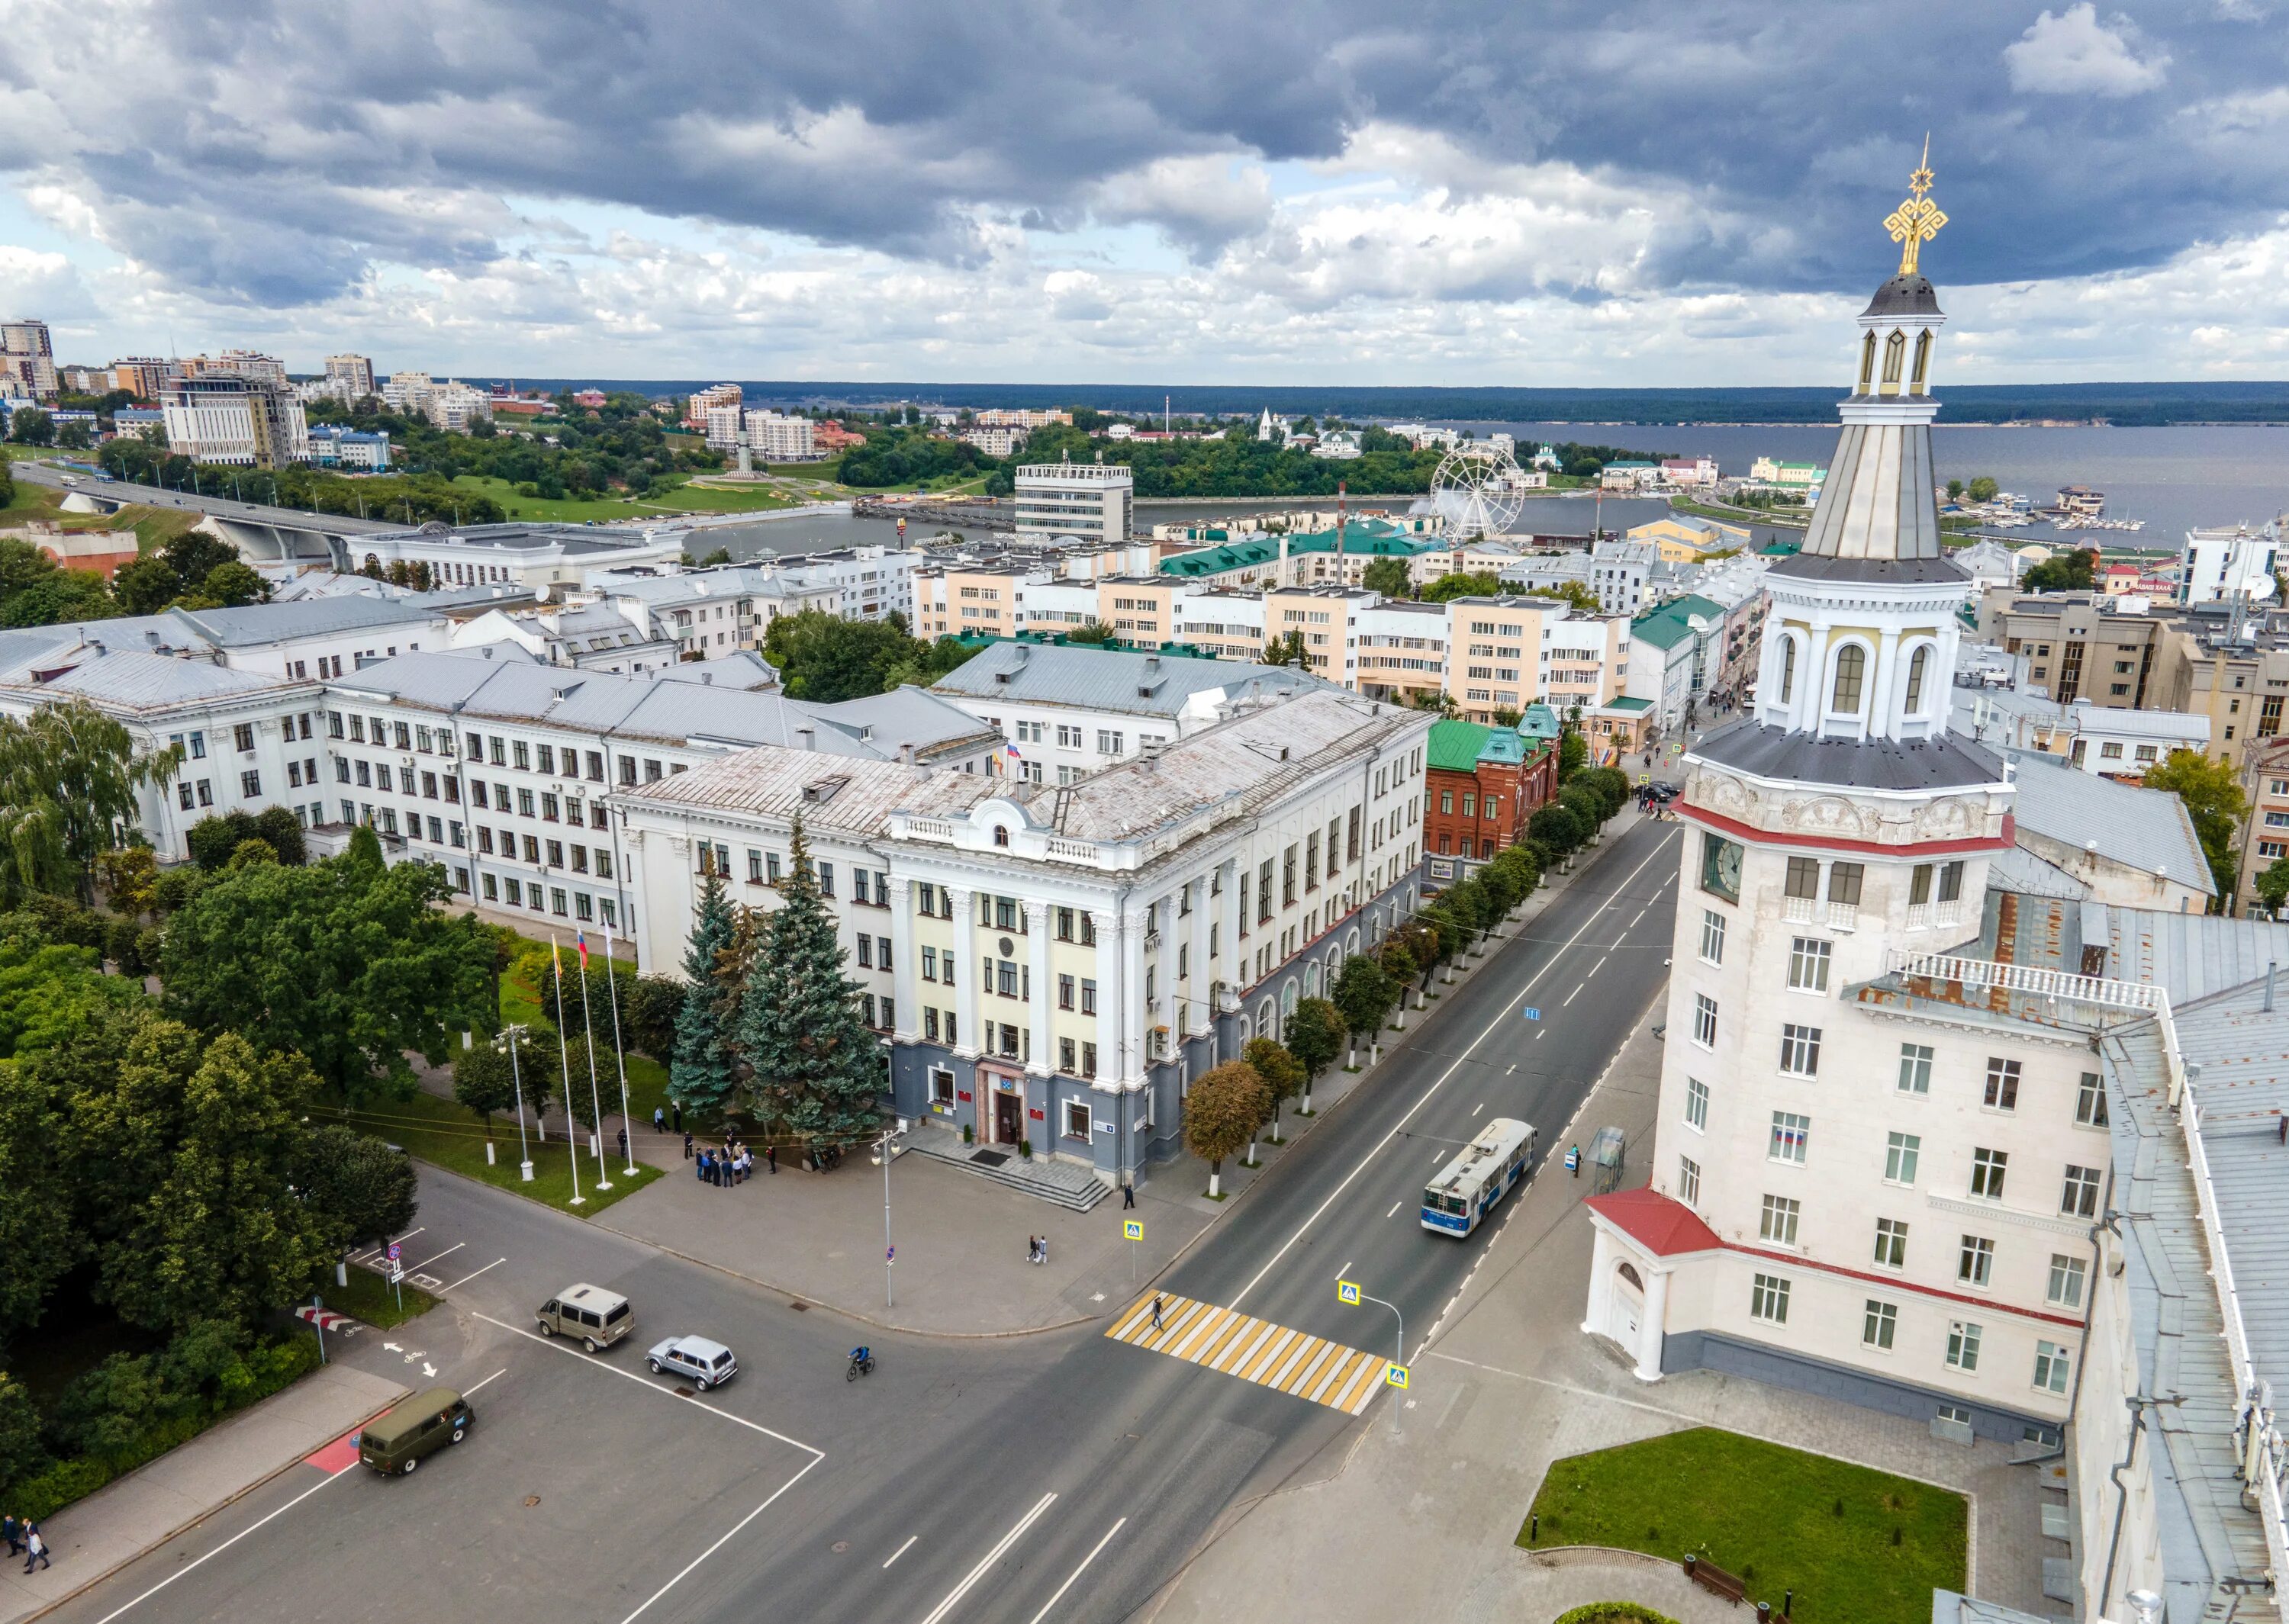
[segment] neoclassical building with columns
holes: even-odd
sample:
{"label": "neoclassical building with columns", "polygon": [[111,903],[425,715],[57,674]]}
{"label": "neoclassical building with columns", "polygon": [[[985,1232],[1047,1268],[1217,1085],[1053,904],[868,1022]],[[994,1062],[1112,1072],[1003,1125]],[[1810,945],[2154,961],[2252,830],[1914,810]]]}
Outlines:
{"label": "neoclassical building with columns", "polygon": [[622,795],[618,807],[642,898],[637,938],[644,970],[674,973],[690,930],[705,853],[746,905],[770,907],[797,814],[842,923],[850,971],[887,1048],[889,1098],[898,1116],[1084,1165],[1114,1183],[1176,1151],[1189,1082],[1323,988],[1344,957],[1372,944],[1419,903],[1422,796],[1430,714],[1329,689],[1240,702],[1216,725],[1067,786],[1043,786],[763,746]]}

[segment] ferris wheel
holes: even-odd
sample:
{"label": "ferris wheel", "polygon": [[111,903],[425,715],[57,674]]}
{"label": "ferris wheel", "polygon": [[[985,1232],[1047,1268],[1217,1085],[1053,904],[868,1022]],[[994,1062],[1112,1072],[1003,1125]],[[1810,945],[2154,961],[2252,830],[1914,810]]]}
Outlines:
{"label": "ferris wheel", "polygon": [[1496,536],[1507,533],[1522,511],[1526,484],[1522,470],[1508,452],[1494,447],[1465,443],[1448,451],[1435,470],[1431,487],[1432,506],[1443,520],[1448,534],[1461,537]]}

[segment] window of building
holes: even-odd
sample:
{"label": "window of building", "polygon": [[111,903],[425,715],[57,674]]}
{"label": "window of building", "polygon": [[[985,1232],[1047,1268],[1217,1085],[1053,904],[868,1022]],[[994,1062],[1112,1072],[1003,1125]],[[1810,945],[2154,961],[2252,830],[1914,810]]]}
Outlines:
{"label": "window of building", "polygon": [[1885,1178],[1889,1182],[1911,1186],[1916,1182],[1919,1158],[1920,1135],[1892,1131],[1887,1136]]}
{"label": "window of building", "polygon": [[1934,1051],[1931,1046],[1903,1042],[1901,1047],[1897,1088],[1899,1092],[1926,1096],[1929,1092]]}
{"label": "window of building", "polygon": [[1788,984],[1791,990],[1824,994],[1827,991],[1832,944],[1828,940],[1798,936],[1792,939]]}
{"label": "window of building", "polygon": [[1801,1203],[1795,1199],[1767,1194],[1763,1197],[1759,1234],[1762,1240],[1785,1246],[1796,1245]]}
{"label": "window of building", "polygon": [[2109,1123],[2106,1097],[2101,1075],[2095,1072],[2086,1072],[2081,1075],[2078,1094],[2076,1121],[2078,1126],[2105,1127]]}
{"label": "window of building", "polygon": [[2086,1260],[2067,1254],[2055,1254],[2051,1255],[2046,1301],[2052,1305],[2078,1310],[2083,1306]]}
{"label": "window of building", "polygon": [[1828,888],[1829,903],[1856,908],[1862,901],[1864,865],[1859,863],[1838,862],[1830,865]]}
{"label": "window of building", "polygon": [[1819,862],[1815,859],[1800,856],[1791,856],[1787,861],[1784,888],[1785,895],[1791,897],[1809,900],[1817,899],[1818,894]]}
{"label": "window of building", "polygon": [[1807,1157],[1809,1117],[1798,1113],[1775,1111],[1772,1116],[1768,1157],[1772,1160],[1797,1165],[1804,1165]]}
{"label": "window of building", "polygon": [[1726,918],[1711,910],[1704,910],[1701,938],[1700,955],[1703,960],[1712,965],[1722,965],[1726,932]]}
{"label": "window of building", "polygon": [[1707,1085],[1699,1079],[1688,1077],[1686,1110],[1685,1115],[1687,1124],[1696,1129],[1705,1131],[1710,1094]]}
{"label": "window of building", "polygon": [[1978,1147],[1974,1151],[1970,1189],[1972,1197],[1999,1201],[2003,1194],[2008,1160],[2008,1152]]}
{"label": "window of building", "polygon": [[1851,714],[1861,709],[1866,660],[1865,649],[1854,643],[1840,649],[1837,657],[1830,709],[1834,712]]}
{"label": "window of building", "polygon": [[1976,1371],[1982,1328],[1975,1323],[1951,1320],[1949,1329],[1945,1361],[1949,1366],[1968,1373]]}
{"label": "window of building", "polygon": [[1897,1269],[1905,1267],[1909,1225],[1906,1221],[1878,1219],[1876,1224],[1873,1260],[1878,1266]]}
{"label": "window of building", "polygon": [[1780,1070],[1785,1074],[1810,1079],[1817,1076],[1822,1029],[1791,1023],[1783,1024],[1781,1037]]}
{"label": "window of building", "polygon": [[1983,1103],[1987,1108],[2002,1111],[2014,1111],[2022,1063],[1991,1056],[1988,1062]]}
{"label": "window of building", "polygon": [[1994,1254],[1994,1242],[1987,1238],[1966,1234],[1961,1237],[1958,1259],[1958,1280],[1963,1283],[1982,1287],[1990,1284]]}
{"label": "window of building", "polygon": [[1862,1347],[1887,1352],[1893,1349],[1897,1318],[1897,1305],[1870,1298],[1864,1302]]}
{"label": "window of building", "polygon": [[1069,1101],[1065,1103],[1063,1118],[1065,1137],[1087,1141],[1091,1130],[1091,1106],[1088,1103],[1076,1101]]}
{"label": "window of building", "polygon": [[2037,1389],[2055,1395],[2065,1395],[2070,1385],[2071,1359],[2068,1349],[2062,1345],[2047,1341],[2038,1341],[2034,1364],[2033,1385]]}
{"label": "window of building", "polygon": [[2102,1172],[2096,1167],[2068,1164],[2065,1169],[2060,1210],[2063,1216],[2092,1218],[2096,1216],[2101,1186]]}
{"label": "window of building", "polygon": [[1751,1318],[1776,1325],[1783,1325],[1787,1322],[1791,1282],[1785,1278],[1758,1273],[1753,1276],[1750,1311]]}
{"label": "window of building", "polygon": [[1094,1015],[1097,1013],[1097,983],[1093,980],[1083,978],[1080,983],[1080,1013],[1086,1015]]}
{"label": "window of building", "polygon": [[1701,1169],[1698,1164],[1690,1158],[1679,1156],[1679,1198],[1688,1206],[1697,1206],[1701,1185]]}
{"label": "window of building", "polygon": [[1703,1047],[1713,1049],[1717,1040],[1717,1003],[1705,994],[1695,993],[1695,1000],[1694,1040]]}

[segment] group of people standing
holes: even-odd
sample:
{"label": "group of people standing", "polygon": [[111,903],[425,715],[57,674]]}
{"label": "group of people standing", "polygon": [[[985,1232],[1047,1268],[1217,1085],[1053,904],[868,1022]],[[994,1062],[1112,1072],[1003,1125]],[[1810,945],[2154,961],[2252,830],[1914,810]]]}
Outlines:
{"label": "group of people standing", "polygon": [[[735,1138],[727,1138],[720,1149],[710,1147],[695,1150],[693,1136],[687,1132],[684,1141],[685,1158],[696,1161],[696,1174],[702,1182],[726,1187],[745,1182],[753,1173],[756,1158],[751,1148]],[[764,1158],[767,1172],[777,1174],[776,1147],[766,1145]]]}
{"label": "group of people standing", "polygon": [[0,1518],[0,1537],[4,1539],[10,1558],[20,1555],[25,1556],[24,1573],[33,1572],[36,1564],[42,1568],[52,1566],[48,1548],[36,1520],[20,1519],[12,1513]]}

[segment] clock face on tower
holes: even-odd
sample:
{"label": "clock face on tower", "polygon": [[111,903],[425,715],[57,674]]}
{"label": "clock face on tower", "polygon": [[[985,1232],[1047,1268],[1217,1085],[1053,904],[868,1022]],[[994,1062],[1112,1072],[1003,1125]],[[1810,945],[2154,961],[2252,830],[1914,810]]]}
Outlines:
{"label": "clock face on tower", "polygon": [[1702,888],[1729,901],[1737,902],[1740,896],[1743,848],[1736,842],[1703,832]]}

